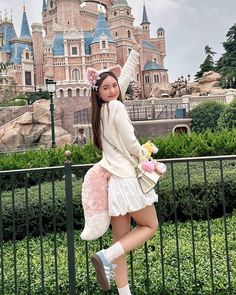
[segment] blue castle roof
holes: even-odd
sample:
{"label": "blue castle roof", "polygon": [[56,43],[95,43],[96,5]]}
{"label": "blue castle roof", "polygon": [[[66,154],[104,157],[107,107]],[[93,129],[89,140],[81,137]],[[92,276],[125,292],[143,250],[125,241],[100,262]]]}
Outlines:
{"label": "blue castle roof", "polygon": [[144,70],[146,71],[155,70],[159,70],[163,69],[160,65],[153,61],[151,61],[147,62],[144,66]]}
{"label": "blue castle roof", "polygon": [[85,31],[84,34],[84,41],[85,53],[86,55],[90,55],[91,54],[91,50],[90,45],[92,43],[94,34],[94,31]]}
{"label": "blue castle roof", "polygon": [[62,32],[58,32],[55,37],[53,45],[53,55],[58,56],[64,56],[64,36]]}
{"label": "blue castle roof", "polygon": [[105,35],[104,34],[108,36],[108,40],[109,42],[113,42],[113,39],[109,29],[105,18],[105,14],[102,12],[100,12],[98,16],[98,18],[95,31],[94,34],[93,41],[92,39],[92,44],[95,43],[99,43],[99,39],[101,35]]}
{"label": "blue castle roof", "polygon": [[126,0],[114,0],[113,3],[113,7],[116,6],[128,6],[128,4]]}
{"label": "blue castle roof", "polygon": [[5,41],[5,46],[4,44],[1,48],[0,46],[0,51],[4,51],[9,52],[11,51],[11,47],[10,42],[11,40],[17,38],[17,35],[15,31],[14,26],[12,23],[4,23],[4,24],[0,26],[0,33],[2,33],[4,37]]}
{"label": "blue castle roof", "polygon": [[31,35],[28,22],[27,16],[25,10],[25,9],[24,7],[22,22],[20,37],[21,38],[31,38]]}
{"label": "blue castle roof", "polygon": [[142,47],[146,49],[149,49],[157,51],[158,50],[152,43],[145,40],[143,40],[142,43]]}
{"label": "blue castle roof", "polygon": [[143,17],[141,25],[142,24],[146,24],[144,23],[150,24],[149,20],[148,19],[145,4],[143,7]]}
{"label": "blue castle roof", "polygon": [[27,47],[33,54],[33,49],[31,45],[26,44],[19,41],[17,42],[13,42],[15,43],[11,44],[11,57],[10,61],[15,64],[20,64],[21,62],[22,57],[22,53]]}

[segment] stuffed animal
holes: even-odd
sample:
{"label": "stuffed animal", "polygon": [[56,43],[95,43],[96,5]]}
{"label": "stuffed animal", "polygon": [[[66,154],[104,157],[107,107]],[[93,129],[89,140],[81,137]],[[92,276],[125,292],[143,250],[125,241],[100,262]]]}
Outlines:
{"label": "stuffed animal", "polygon": [[141,168],[146,172],[152,173],[150,172],[156,171],[161,177],[166,171],[166,165],[163,163],[157,161],[152,158],[152,154],[156,154],[158,152],[158,148],[151,142],[149,141],[142,145],[142,152],[141,163]]}
{"label": "stuffed animal", "polygon": [[144,144],[142,146],[144,154],[144,157],[147,159],[151,158],[152,153],[153,154],[156,154],[158,152],[158,148],[150,141],[149,141]]}

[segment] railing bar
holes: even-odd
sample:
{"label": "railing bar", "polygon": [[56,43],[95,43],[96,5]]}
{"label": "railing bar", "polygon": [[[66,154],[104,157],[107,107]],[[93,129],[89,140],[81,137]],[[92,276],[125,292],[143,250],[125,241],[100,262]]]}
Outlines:
{"label": "railing bar", "polygon": [[133,294],[135,294],[135,290],[134,285],[135,287],[134,280],[134,272],[133,257],[133,251],[130,251],[129,255],[130,259],[130,263],[131,279],[131,289]]}
{"label": "railing bar", "polygon": [[174,201],[174,212],[175,226],[176,242],[176,246],[177,262],[178,274],[178,278],[179,294],[181,295],[182,293],[181,283],[180,266],[179,248],[178,230],[177,210],[176,200],[175,189],[174,174],[174,170],[173,163],[171,163],[171,167],[172,185],[172,193]]}
{"label": "railing bar", "polygon": [[229,294],[231,295],[232,293],[231,281],[230,268],[229,254],[228,241],[227,225],[226,216],[226,210],[225,195],[224,178],[223,171],[223,167],[222,160],[220,160],[220,165],[221,181],[221,185],[223,201],[223,212],[224,216],[223,217],[224,221],[225,237],[226,256],[227,268],[228,286]]}
{"label": "railing bar", "polygon": [[[159,223],[160,235],[160,243],[161,263],[162,282],[162,287],[164,291],[165,287],[165,275],[164,260],[163,243],[163,231],[162,227],[163,223],[163,220],[160,209],[161,205],[160,206],[161,200],[158,200],[158,204],[157,208],[158,214]],[[159,196],[159,183],[158,181],[157,188],[157,192]]]}
{"label": "railing bar", "polygon": [[26,174],[25,181],[25,195],[26,213],[26,232],[27,254],[27,266],[28,284],[28,294],[31,294],[31,289],[30,266],[30,246],[29,229],[29,211],[28,194],[28,177]]}
{"label": "railing bar", "polygon": [[85,247],[86,263],[86,281],[87,291],[87,295],[88,295],[92,294],[90,292],[90,283],[89,268],[89,264],[88,249],[89,251],[88,243],[89,242],[85,241]]}
{"label": "railing bar", "polygon": [[45,292],[44,275],[44,256],[43,237],[43,233],[42,216],[42,203],[41,186],[41,174],[39,174],[38,177],[38,187],[39,205],[39,225],[40,243],[40,249],[41,267],[41,279],[42,289],[43,295]]}
{"label": "railing bar", "polygon": [[2,211],[2,188],[1,184],[2,182],[2,178],[0,178],[0,239],[1,257],[1,294],[4,295],[5,293],[4,289],[5,289],[4,271],[4,258],[3,241],[3,228]]}
{"label": "railing bar", "polygon": [[190,205],[191,223],[191,229],[192,243],[193,259],[194,277],[195,285],[194,290],[195,288],[195,294],[197,294],[197,279],[196,262],[196,258],[195,241],[194,229],[193,216],[193,201],[190,186],[191,188],[190,170],[189,163],[187,160],[187,171],[188,185],[189,199]]}
{"label": "railing bar", "polygon": [[18,292],[17,279],[17,263],[16,246],[16,234],[15,217],[15,177],[13,174],[11,177],[12,196],[12,222],[13,238],[12,242],[13,246],[14,271],[14,284],[15,294],[19,293]]}
{"label": "railing bar", "polygon": [[56,225],[56,213],[55,196],[55,173],[56,172],[52,171],[52,196],[53,214],[53,237],[54,255],[55,273],[55,280],[56,290],[56,294],[59,294],[58,274],[58,268],[57,251],[57,242]]}
{"label": "railing bar", "polygon": [[[206,199],[207,211],[207,215],[208,233],[209,248],[210,260],[210,266],[211,276],[212,290],[212,294],[214,295],[214,270],[212,257],[212,249],[211,232],[211,225],[209,209],[209,204],[208,193],[207,193],[206,194]],[[207,192],[207,177],[206,168],[206,163],[204,160],[203,163],[204,175],[204,179],[205,191]]]}
{"label": "railing bar", "polygon": [[150,294],[149,289],[150,282],[149,277],[149,270],[148,255],[148,249],[147,242],[145,242],[144,247],[145,255],[145,259],[146,275],[146,285],[147,295],[149,295]]}

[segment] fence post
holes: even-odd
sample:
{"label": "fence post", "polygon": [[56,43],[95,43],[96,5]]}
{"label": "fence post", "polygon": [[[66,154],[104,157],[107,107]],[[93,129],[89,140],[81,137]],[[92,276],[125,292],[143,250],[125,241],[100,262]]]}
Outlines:
{"label": "fence post", "polygon": [[65,182],[66,204],[66,213],[67,235],[67,240],[68,262],[69,284],[69,294],[71,295],[75,295],[76,293],[76,283],[75,262],[75,257],[74,236],[74,228],[73,224],[74,220],[73,213],[73,205],[72,184],[72,171],[71,167],[72,163],[70,160],[71,156],[71,152],[66,150],[65,155],[67,159],[65,163]]}

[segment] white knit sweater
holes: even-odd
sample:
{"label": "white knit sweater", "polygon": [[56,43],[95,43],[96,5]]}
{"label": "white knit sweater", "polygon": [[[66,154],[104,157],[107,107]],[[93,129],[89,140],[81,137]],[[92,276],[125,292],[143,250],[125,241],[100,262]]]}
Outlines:
{"label": "white knit sweater", "polygon": [[[105,140],[103,136],[127,157],[137,163],[137,158],[139,158],[142,149],[134,133],[134,129],[124,104],[117,100],[104,103],[101,110],[101,131],[103,151],[103,157],[99,164],[113,174],[120,177],[132,177],[136,176],[134,166],[118,152],[114,150],[112,146]],[[119,83],[121,90],[123,96],[128,86],[135,68],[138,62],[139,53],[133,49],[123,68],[119,79]]]}

